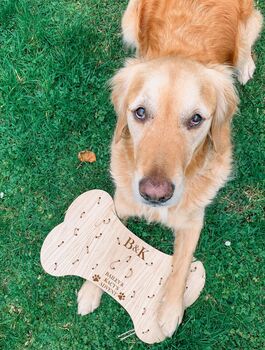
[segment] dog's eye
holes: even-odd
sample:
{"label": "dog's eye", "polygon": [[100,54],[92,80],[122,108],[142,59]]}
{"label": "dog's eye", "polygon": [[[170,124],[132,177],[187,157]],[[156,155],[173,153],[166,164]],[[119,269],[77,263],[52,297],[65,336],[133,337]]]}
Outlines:
{"label": "dog's eye", "polygon": [[146,116],[145,111],[146,110],[142,107],[137,108],[134,112],[134,114],[137,119],[144,120]]}
{"label": "dog's eye", "polygon": [[203,122],[204,118],[199,114],[194,114],[196,115],[193,115],[191,119],[188,122],[188,128],[192,128],[197,126],[201,124]]}

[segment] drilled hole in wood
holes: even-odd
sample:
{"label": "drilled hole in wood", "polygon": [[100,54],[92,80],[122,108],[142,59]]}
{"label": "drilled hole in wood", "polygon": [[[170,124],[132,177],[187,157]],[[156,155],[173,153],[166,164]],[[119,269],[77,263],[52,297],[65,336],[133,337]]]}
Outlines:
{"label": "drilled hole in wood", "polygon": [[94,270],[97,268],[98,264],[97,264],[91,269]]}
{"label": "drilled hole in wood", "polygon": [[79,262],[79,259],[76,259],[73,263],[72,261],[72,265],[73,265]]}
{"label": "drilled hole in wood", "polygon": [[55,261],[54,266],[54,271],[57,269],[58,265]]}
{"label": "drilled hole in wood", "polygon": [[121,245],[120,240],[118,236],[117,239],[118,245],[120,245],[120,243]]}
{"label": "drilled hole in wood", "polygon": [[102,233],[100,233],[94,237],[96,238],[96,239],[101,237],[102,235]]}
{"label": "drilled hole in wood", "polygon": [[125,274],[125,278],[130,278],[133,274],[133,272],[132,268],[130,268],[128,273],[127,274],[126,276]]}
{"label": "drilled hole in wood", "polygon": [[136,293],[136,291],[134,290],[131,296],[131,298],[134,298]]}
{"label": "drilled hole in wood", "polygon": [[147,267],[148,266],[152,266],[153,264],[153,262],[149,263],[146,262]]}
{"label": "drilled hole in wood", "polygon": [[74,235],[77,236],[78,236],[79,228],[75,228],[74,231]]}
{"label": "drilled hole in wood", "polygon": [[106,221],[104,218],[103,223],[105,224],[109,224],[111,220],[109,217]]}
{"label": "drilled hole in wood", "polygon": [[145,334],[149,332],[150,330],[148,328],[147,330],[142,332],[142,334]]}
{"label": "drilled hole in wood", "polygon": [[58,247],[60,247],[63,243],[64,245],[64,241],[62,241],[59,245],[58,243]]}
{"label": "drilled hole in wood", "polygon": [[160,286],[162,283],[163,277],[161,277],[159,283]]}
{"label": "drilled hole in wood", "polygon": [[97,203],[99,206],[101,199],[101,197],[99,197]]}
{"label": "drilled hole in wood", "polygon": [[125,263],[128,263],[132,257],[133,256],[128,256],[125,261],[127,262]]}
{"label": "drilled hole in wood", "polygon": [[84,210],[80,215],[80,219],[81,217],[82,219],[85,214]]}
{"label": "drilled hole in wood", "polygon": [[150,299],[154,298],[155,296],[155,294],[152,295],[147,297]]}
{"label": "drilled hole in wood", "polygon": [[114,261],[110,264],[110,268],[113,270],[115,270],[115,266],[113,265],[120,263],[120,259],[116,261]]}

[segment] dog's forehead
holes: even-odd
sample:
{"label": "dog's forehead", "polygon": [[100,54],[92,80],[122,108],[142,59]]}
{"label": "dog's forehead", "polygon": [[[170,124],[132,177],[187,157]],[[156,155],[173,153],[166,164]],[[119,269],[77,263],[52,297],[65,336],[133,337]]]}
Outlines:
{"label": "dog's forehead", "polygon": [[142,88],[137,97],[137,101],[144,100],[155,110],[164,106],[168,105],[175,109],[183,112],[198,108],[202,104],[208,103],[204,101],[206,96],[202,93],[205,89],[205,80],[201,75],[196,72],[181,68],[177,69],[170,69],[167,67],[160,67],[162,68],[150,71],[145,76]]}

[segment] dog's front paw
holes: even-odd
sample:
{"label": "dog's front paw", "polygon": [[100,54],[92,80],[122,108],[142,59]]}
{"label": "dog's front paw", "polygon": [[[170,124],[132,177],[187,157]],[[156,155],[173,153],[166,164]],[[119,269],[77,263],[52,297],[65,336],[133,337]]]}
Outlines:
{"label": "dog's front paw", "polygon": [[183,316],[184,312],[184,304],[182,295],[181,290],[176,290],[176,279],[170,276],[161,292],[161,296],[160,298],[161,302],[159,307],[157,316],[159,325],[163,333],[167,337],[171,337],[182,321]]}
{"label": "dog's front paw", "polygon": [[88,281],[86,281],[82,286],[78,293],[77,299],[78,305],[78,314],[79,314],[83,316],[92,312],[99,306],[101,298],[102,292],[102,290],[98,287],[92,283]]}
{"label": "dog's front paw", "polygon": [[183,315],[184,313],[183,300],[177,301],[178,300],[170,301],[172,300],[168,300],[167,301],[166,296],[159,308],[158,313],[158,322],[161,329],[163,333],[166,337],[171,337],[182,321]]}
{"label": "dog's front paw", "polygon": [[251,56],[249,58],[242,68],[239,70],[238,75],[238,79],[241,84],[244,85],[251,79],[252,79],[255,69],[255,64]]}

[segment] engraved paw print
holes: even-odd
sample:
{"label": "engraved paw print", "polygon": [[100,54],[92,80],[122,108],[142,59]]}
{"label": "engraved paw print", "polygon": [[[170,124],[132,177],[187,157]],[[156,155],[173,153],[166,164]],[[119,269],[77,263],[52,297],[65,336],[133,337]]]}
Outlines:
{"label": "engraved paw print", "polygon": [[101,277],[97,274],[96,274],[92,276],[93,281],[98,282],[99,281]]}
{"label": "engraved paw print", "polygon": [[125,298],[125,294],[121,292],[118,294],[118,297],[120,300],[124,300]]}

